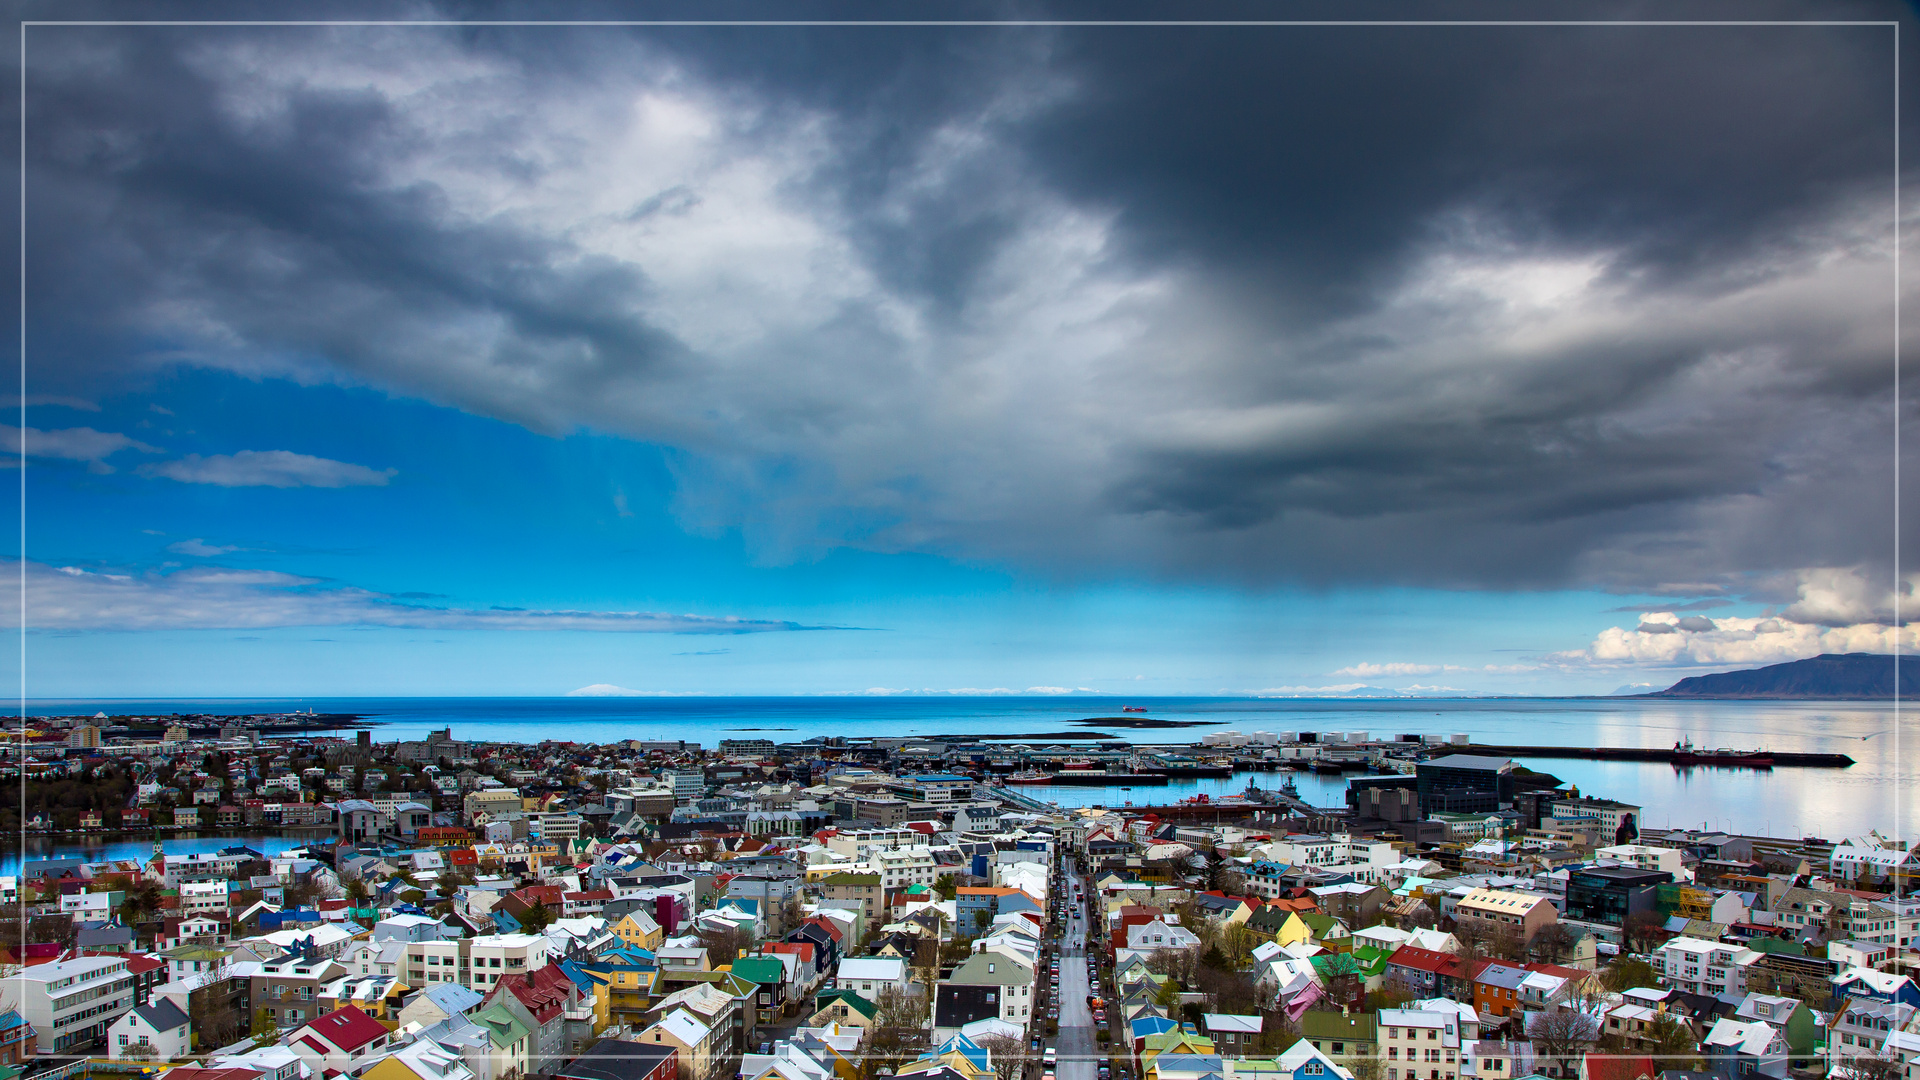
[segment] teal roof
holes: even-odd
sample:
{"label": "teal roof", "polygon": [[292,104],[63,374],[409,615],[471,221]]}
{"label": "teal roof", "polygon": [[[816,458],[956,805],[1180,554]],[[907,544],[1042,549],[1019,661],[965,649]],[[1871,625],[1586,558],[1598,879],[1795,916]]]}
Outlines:
{"label": "teal roof", "polygon": [[734,961],[730,970],[735,976],[760,984],[776,984],[785,980],[785,968],[781,961],[770,957],[746,957]]}

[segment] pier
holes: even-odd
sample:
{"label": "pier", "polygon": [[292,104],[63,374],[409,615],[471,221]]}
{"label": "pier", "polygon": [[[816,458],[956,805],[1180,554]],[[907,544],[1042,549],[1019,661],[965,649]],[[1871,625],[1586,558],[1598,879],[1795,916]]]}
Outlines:
{"label": "pier", "polygon": [[[1769,767],[1744,765],[1736,758],[1724,762],[1680,761],[1685,751],[1669,748],[1523,746],[1473,743],[1445,747],[1447,752],[1480,754],[1518,758],[1551,758],[1585,760],[1610,760],[1672,763],[1679,767],[1720,768]],[[1770,767],[1845,768],[1857,763],[1849,755],[1775,751],[1767,751]]]}

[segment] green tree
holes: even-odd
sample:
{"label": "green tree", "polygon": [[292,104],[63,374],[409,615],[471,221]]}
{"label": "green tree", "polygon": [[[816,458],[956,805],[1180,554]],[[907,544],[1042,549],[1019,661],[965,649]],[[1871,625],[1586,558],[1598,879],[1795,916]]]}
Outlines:
{"label": "green tree", "polygon": [[1657,1014],[1648,1031],[1653,1056],[1662,1069],[1697,1070],[1701,1068],[1698,1043],[1690,1026],[1673,1016],[1663,1012]]}
{"label": "green tree", "polygon": [[519,919],[523,930],[528,933],[541,933],[553,922],[554,916],[542,900],[536,900]]}
{"label": "green tree", "polygon": [[1617,993],[1636,988],[1653,988],[1658,986],[1658,977],[1651,965],[1645,960],[1629,956],[1621,956],[1601,971],[1600,978],[1603,987],[1608,991]]}

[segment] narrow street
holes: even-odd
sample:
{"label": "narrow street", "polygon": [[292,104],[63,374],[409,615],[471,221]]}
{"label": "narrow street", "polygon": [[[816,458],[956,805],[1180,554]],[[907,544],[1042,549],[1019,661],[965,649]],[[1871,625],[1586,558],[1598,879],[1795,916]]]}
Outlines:
{"label": "narrow street", "polygon": [[[1057,1080],[1094,1080],[1101,1055],[1097,1053],[1092,1019],[1087,999],[1091,991],[1087,973],[1087,910],[1083,901],[1069,904],[1069,915],[1062,939],[1060,992],[1057,998],[1060,1011],[1058,1036],[1056,1046],[1059,1059],[1056,1074]],[[1077,865],[1070,860],[1066,867],[1070,883],[1077,872]],[[1069,883],[1066,895],[1072,896],[1072,887]]]}

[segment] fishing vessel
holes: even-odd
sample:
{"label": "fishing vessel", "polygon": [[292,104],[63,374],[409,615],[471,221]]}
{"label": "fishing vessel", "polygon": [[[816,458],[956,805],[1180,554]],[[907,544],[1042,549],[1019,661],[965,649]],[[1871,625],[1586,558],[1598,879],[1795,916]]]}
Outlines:
{"label": "fishing vessel", "polygon": [[1723,748],[1706,749],[1693,747],[1690,738],[1675,743],[1673,760],[1676,765],[1695,765],[1764,768],[1771,768],[1774,763],[1773,757],[1763,749],[1746,751]]}

